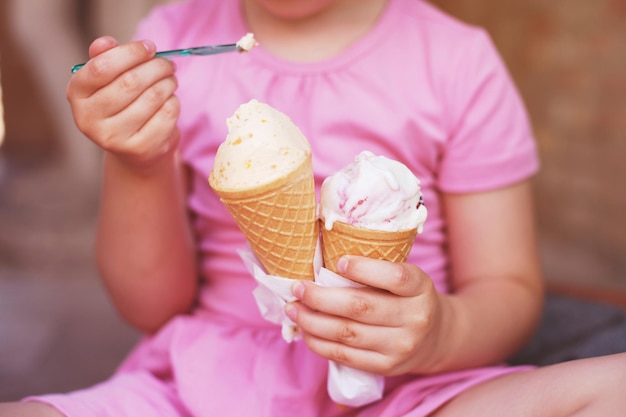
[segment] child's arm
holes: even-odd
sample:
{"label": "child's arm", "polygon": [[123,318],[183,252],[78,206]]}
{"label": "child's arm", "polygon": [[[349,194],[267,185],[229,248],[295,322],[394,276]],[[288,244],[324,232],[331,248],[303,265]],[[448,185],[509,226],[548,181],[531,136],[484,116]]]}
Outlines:
{"label": "child's arm", "polygon": [[527,181],[499,190],[476,194],[444,196],[444,207],[448,224],[449,248],[451,258],[454,295],[449,297],[454,319],[445,343],[451,350],[442,363],[443,367],[468,367],[507,359],[525,343],[534,331],[540,317],[543,303],[544,290],[537,246],[531,181]]}
{"label": "child's arm", "polygon": [[346,277],[376,288],[364,289],[322,288],[306,282],[294,286],[294,293],[301,301],[287,308],[288,313],[304,332],[304,338],[310,348],[322,356],[352,367],[385,375],[395,375],[409,372],[422,373],[442,372],[496,363],[505,359],[523,344],[530,335],[540,315],[543,291],[536,248],[530,186],[528,181],[492,192],[443,196],[449,235],[454,295],[444,295],[436,292],[429,277],[416,266],[352,257],[339,262],[338,268]]}
{"label": "child's arm", "polygon": [[197,274],[192,240],[180,182],[180,170],[173,158],[163,162],[159,169],[149,176],[138,175],[109,153],[105,157],[104,180],[97,239],[96,253],[99,269],[114,303],[123,317],[139,329],[149,332],[155,331],[165,322],[176,314],[189,311],[196,295]]}
{"label": "child's arm", "polygon": [[176,159],[178,136],[176,125],[179,112],[179,104],[175,94],[174,64],[162,59],[154,59],[154,45],[137,42],[119,46],[112,38],[100,38],[90,46],[91,59],[70,81],[67,94],[78,126],[92,141],[105,150],[103,188],[96,246],[97,261],[106,286],[117,308],[129,322],[143,331],[153,332],[174,315],[189,310],[195,295],[197,274],[193,246],[184,199],[181,168]]}

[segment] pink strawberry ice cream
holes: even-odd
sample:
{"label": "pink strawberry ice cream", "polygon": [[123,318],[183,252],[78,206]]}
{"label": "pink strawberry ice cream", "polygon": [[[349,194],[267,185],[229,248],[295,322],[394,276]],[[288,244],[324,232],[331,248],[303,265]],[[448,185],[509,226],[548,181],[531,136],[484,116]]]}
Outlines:
{"label": "pink strawberry ice cream", "polygon": [[365,229],[385,231],[395,231],[415,229],[421,234],[427,214],[420,189],[420,182],[410,170],[402,163],[382,156],[376,156],[368,151],[362,151],[353,162],[325,180],[322,185],[320,199],[320,215],[327,230],[332,230],[335,220]]}

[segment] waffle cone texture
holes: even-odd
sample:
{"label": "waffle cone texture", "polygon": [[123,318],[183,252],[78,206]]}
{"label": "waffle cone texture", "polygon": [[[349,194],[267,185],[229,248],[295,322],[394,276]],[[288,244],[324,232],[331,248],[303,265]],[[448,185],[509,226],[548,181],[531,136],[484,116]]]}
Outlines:
{"label": "waffle cone texture", "polygon": [[208,181],[227,208],[246,238],[259,261],[270,275],[296,279],[314,279],[314,268],[313,264],[319,231],[318,222],[316,218],[316,206],[315,189],[311,157],[290,174],[271,183],[253,189],[241,191],[223,190],[216,188],[211,176]]}
{"label": "waffle cone texture", "polygon": [[344,255],[355,255],[394,262],[405,262],[411,249],[417,233],[417,228],[400,231],[384,231],[370,230],[353,226],[342,222],[334,222],[332,230],[326,230],[322,219],[321,224],[322,252],[325,267],[335,273],[337,261]]}

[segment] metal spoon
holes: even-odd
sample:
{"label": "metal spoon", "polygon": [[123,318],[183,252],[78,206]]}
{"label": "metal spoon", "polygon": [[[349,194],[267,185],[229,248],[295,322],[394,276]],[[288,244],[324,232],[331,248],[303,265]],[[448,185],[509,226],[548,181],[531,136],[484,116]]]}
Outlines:
{"label": "metal spoon", "polygon": [[[195,47],[180,49],[156,52],[155,56],[158,57],[185,56],[201,56],[218,54],[237,51],[240,52],[248,51],[240,46],[238,42],[234,44],[214,45]],[[71,69],[71,73],[76,73],[87,63],[75,64]]]}

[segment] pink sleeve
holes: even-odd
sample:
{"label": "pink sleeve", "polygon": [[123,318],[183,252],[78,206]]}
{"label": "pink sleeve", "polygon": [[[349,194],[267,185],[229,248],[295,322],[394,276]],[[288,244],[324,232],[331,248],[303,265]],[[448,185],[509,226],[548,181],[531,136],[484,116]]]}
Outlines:
{"label": "pink sleeve", "polygon": [[147,16],[140,21],[133,37],[134,40],[149,40],[155,43],[157,50],[162,50],[173,49],[167,44],[171,43],[171,23],[168,18],[168,15],[164,6],[156,6],[151,10]]}
{"label": "pink sleeve", "polygon": [[488,190],[508,185],[532,176],[538,170],[539,164],[534,140],[525,107],[505,67],[489,37],[483,31],[478,31],[456,63],[454,81],[446,95],[449,101],[448,108],[449,137],[441,161],[438,183],[440,189],[445,192],[471,192]]}

